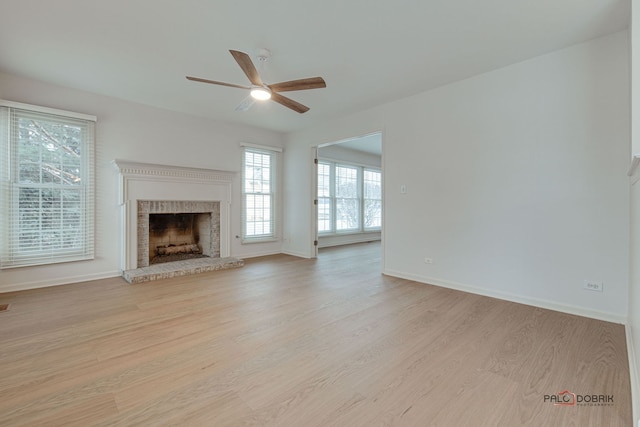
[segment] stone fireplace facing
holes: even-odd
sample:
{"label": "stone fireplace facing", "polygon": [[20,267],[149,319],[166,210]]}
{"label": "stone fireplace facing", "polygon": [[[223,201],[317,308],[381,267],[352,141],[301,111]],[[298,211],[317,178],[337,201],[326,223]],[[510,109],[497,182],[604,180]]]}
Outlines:
{"label": "stone fireplace facing", "polygon": [[234,172],[114,160],[119,172],[120,185],[121,225],[121,255],[123,276],[132,283],[239,266],[243,265],[243,261],[230,257],[230,207]]}

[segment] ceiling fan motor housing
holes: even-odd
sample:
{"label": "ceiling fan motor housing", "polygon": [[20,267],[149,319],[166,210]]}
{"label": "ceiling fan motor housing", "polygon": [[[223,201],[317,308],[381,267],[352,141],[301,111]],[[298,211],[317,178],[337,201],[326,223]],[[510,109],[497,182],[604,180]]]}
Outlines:
{"label": "ceiling fan motor housing", "polygon": [[256,56],[260,63],[264,63],[268,61],[270,59],[271,55],[271,51],[265,48],[261,48],[256,50]]}

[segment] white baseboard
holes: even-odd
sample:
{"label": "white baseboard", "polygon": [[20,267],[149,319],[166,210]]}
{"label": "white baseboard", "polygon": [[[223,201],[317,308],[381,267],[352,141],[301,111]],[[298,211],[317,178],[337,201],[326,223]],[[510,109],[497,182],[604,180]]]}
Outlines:
{"label": "white baseboard", "polygon": [[551,301],[502,292],[474,286],[446,281],[434,278],[411,274],[393,270],[385,269],[383,274],[423,283],[466,292],[523,304],[570,314],[621,324],[627,324],[627,318],[616,314],[587,309],[580,307],[562,304]]}
{"label": "white baseboard", "polygon": [[632,409],[634,424],[640,426],[640,373],[638,369],[640,369],[636,362],[638,360],[636,354],[635,346],[633,340],[632,327],[629,323],[625,325],[627,350],[629,361],[629,365],[631,389],[631,393]]}
{"label": "white baseboard", "polygon": [[288,255],[306,259],[311,259],[311,258],[308,253],[299,252],[295,251],[285,250],[281,252],[282,254]]}
{"label": "white baseboard", "polygon": [[61,277],[39,281],[27,282],[16,284],[4,284],[0,285],[0,293],[3,293],[42,288],[57,286],[88,281],[117,277],[121,276],[122,272],[118,270],[85,275]]}
{"label": "white baseboard", "polygon": [[324,248],[358,243],[362,243],[376,241],[381,241],[381,235],[379,231],[375,233],[363,233],[343,235],[320,236],[318,240],[319,242],[319,248]]}
{"label": "white baseboard", "polygon": [[259,257],[266,256],[281,254],[282,252],[279,250],[274,250],[272,251],[265,251],[251,252],[243,254],[233,255],[234,257],[242,259],[255,258]]}

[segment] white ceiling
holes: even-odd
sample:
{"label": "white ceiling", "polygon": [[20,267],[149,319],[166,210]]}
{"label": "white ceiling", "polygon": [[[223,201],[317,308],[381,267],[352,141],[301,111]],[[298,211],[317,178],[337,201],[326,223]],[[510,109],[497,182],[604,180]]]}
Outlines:
{"label": "white ceiling", "polygon": [[[76,0],[0,0],[0,71],[181,112],[285,132],[289,132],[407,96],[626,28],[629,20],[630,0],[313,0],[216,0],[120,0],[98,1]],[[240,89],[190,82],[184,78],[189,75],[244,85],[248,81],[227,50],[240,50],[252,54],[263,46],[273,52],[262,79],[269,83],[320,75],[327,81],[327,88],[285,94],[312,108],[302,116],[273,102],[253,106],[247,113],[233,110],[247,95]]]}

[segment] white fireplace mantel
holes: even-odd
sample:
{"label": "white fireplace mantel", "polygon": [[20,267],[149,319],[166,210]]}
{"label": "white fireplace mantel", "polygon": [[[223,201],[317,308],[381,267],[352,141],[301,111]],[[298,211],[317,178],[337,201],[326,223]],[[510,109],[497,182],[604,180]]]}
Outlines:
{"label": "white fireplace mantel", "polygon": [[122,270],[128,270],[137,268],[137,201],[220,201],[220,257],[230,257],[230,207],[232,199],[232,185],[236,172],[144,163],[121,160],[117,159],[113,162],[119,173],[119,203],[121,207],[121,231],[122,245],[121,258]]}

